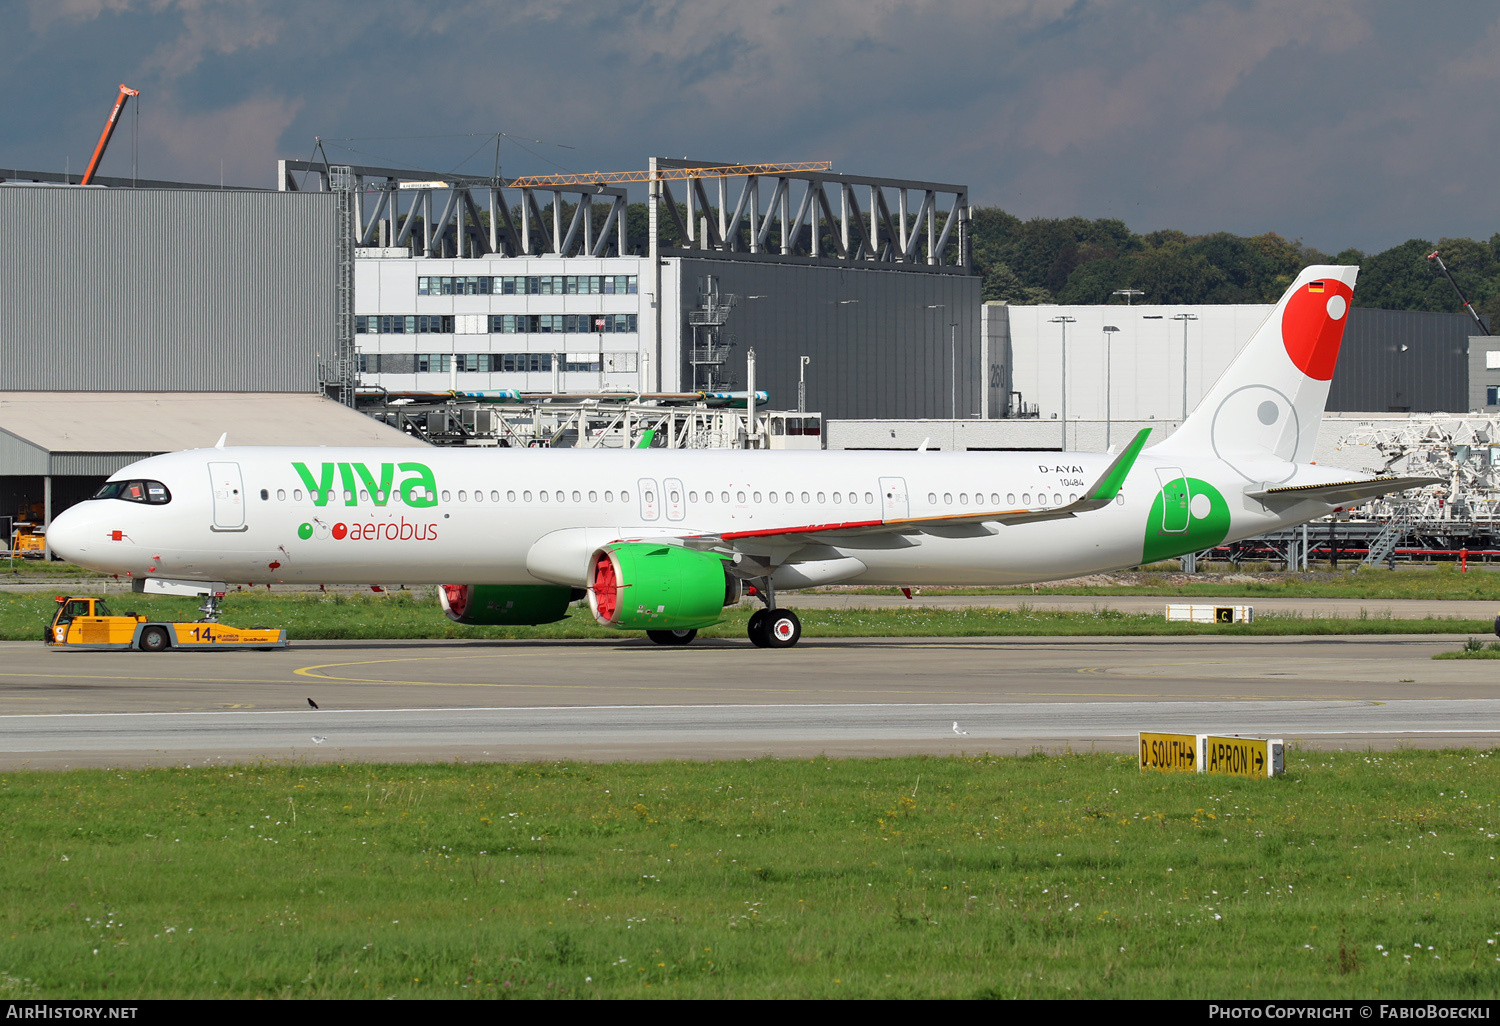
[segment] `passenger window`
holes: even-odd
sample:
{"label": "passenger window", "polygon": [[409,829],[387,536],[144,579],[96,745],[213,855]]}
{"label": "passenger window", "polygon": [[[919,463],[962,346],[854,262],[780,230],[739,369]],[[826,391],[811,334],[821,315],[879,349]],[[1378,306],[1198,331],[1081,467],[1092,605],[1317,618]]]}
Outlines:
{"label": "passenger window", "polygon": [[590,503],[597,503],[598,499],[598,495],[597,491],[591,490],[588,494],[588,498]]}
{"label": "passenger window", "polygon": [[1029,493],[1023,493],[1022,498],[1023,505],[1030,506],[1031,502],[1031,497]]}
{"label": "passenger window", "polygon": [[[507,501],[514,503],[516,500],[516,493],[513,489],[506,492],[507,497]],[[528,495],[528,501],[529,499],[529,493]]]}
{"label": "passenger window", "polygon": [[473,494],[474,501],[477,503],[482,503],[484,499],[484,493],[479,490],[475,490]]}
{"label": "passenger window", "polygon": [[582,499],[581,496],[581,492],[575,490],[572,494],[572,499],[575,504],[581,503]]}
{"label": "passenger window", "polygon": [[773,504],[778,503],[778,495],[773,491],[768,494],[769,501]]}
{"label": "passenger window", "polygon": [[[490,492],[490,501],[496,503],[500,502],[500,494],[497,489]],[[510,501],[514,501],[514,492],[510,493]]]}
{"label": "passenger window", "polygon": [[698,500],[698,494],[694,491],[688,493],[688,498],[690,503],[696,503]]}
{"label": "passenger window", "polygon": [[1059,493],[1054,493],[1054,501],[1057,505],[1062,503],[1062,495]]}
{"label": "passenger window", "polygon": [[867,504],[873,504],[874,500],[873,493],[866,492],[864,495],[864,502]]}
{"label": "passenger window", "polygon": [[549,494],[545,491],[539,491],[538,496],[539,500],[544,503],[549,500]]}
{"label": "passenger window", "polygon": [[801,502],[804,504],[810,504],[810,494],[805,491],[801,493]]}
{"label": "passenger window", "polygon": [[790,504],[794,502],[794,493],[789,491],[790,492],[785,493],[785,499],[786,503]]}
{"label": "passenger window", "polygon": [[294,501],[301,502],[303,498],[302,493],[300,489],[295,489],[293,492],[293,497]]}
{"label": "passenger window", "polygon": [[992,493],[990,498],[992,505],[998,505],[1000,500],[998,493]]}
{"label": "passenger window", "polygon": [[369,494],[367,490],[360,490],[359,496],[361,502],[369,502]]}
{"label": "passenger window", "polygon": [[269,493],[267,489],[260,489],[260,498],[264,501],[269,500]]}
{"label": "passenger window", "polygon": [[449,490],[443,490],[441,493],[441,499],[443,502],[447,502],[451,501],[451,496]]}
{"label": "passenger window", "polygon": [[959,500],[959,505],[968,505],[968,497],[967,493],[960,493]]}
{"label": "passenger window", "polygon": [[826,501],[825,493],[821,492],[817,492],[817,502],[820,504],[824,504]]}
{"label": "passenger window", "polygon": [[836,505],[842,502],[842,494],[837,492],[832,493],[833,501]]}
{"label": "passenger window", "polygon": [[746,499],[746,493],[743,491],[737,491],[736,496],[736,501],[741,504],[745,503]]}
{"label": "passenger window", "polygon": [[565,494],[562,490],[558,490],[555,495],[556,501],[560,503],[565,501]]}
{"label": "passenger window", "polygon": [[952,494],[950,493],[944,493],[943,497],[943,501],[945,505],[951,505],[953,501]]}
{"label": "passenger window", "polygon": [[714,502],[714,497],[712,492],[704,492],[704,498],[705,502],[710,503]]}
{"label": "passenger window", "polygon": [[937,497],[936,493],[929,493],[928,500],[930,504],[935,505],[937,502]]}
{"label": "passenger window", "polygon": [[604,493],[604,498],[605,502],[609,502],[613,501],[612,494],[611,490]]}
{"label": "passenger window", "polygon": [[762,493],[755,491],[752,496],[754,502],[758,503],[762,501]]}
{"label": "passenger window", "polygon": [[286,492],[282,489],[278,489],[277,493],[277,497],[278,501],[286,501]]}
{"label": "passenger window", "polygon": [[463,502],[467,501],[467,490],[461,490],[457,492],[458,501]]}
{"label": "passenger window", "polygon": [[1045,493],[1038,493],[1037,502],[1039,506],[1045,506],[1047,503],[1047,497]]}
{"label": "passenger window", "polygon": [[623,503],[628,503],[630,500],[629,493],[623,490],[620,494],[620,501]]}
{"label": "passenger window", "polygon": [[533,495],[531,491],[528,490],[523,493],[524,501],[527,503],[531,503],[533,500]]}
{"label": "passenger window", "polygon": [[1014,493],[1007,493],[1007,497],[1006,500],[1007,504],[1013,505],[1015,502],[1015,497]]}

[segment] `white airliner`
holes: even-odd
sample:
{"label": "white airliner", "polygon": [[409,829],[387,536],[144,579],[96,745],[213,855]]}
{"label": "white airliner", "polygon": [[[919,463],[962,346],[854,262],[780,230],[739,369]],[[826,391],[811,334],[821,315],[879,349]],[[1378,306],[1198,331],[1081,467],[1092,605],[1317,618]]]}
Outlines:
{"label": "white airliner", "polygon": [[791,647],[802,633],[796,614],[775,604],[778,591],[835,583],[887,585],[1005,585],[1050,580],[1148,563],[1310,520],[1341,506],[1431,482],[1429,478],[1368,477],[1310,463],[1352,296],[1356,267],[1316,266],[1305,269],[1186,423],[1166,441],[1144,452],[1144,430],[1120,454],[769,451],[434,449],[215,447],[151,457],[119,471],[93,498],[63,512],[47,531],[51,549],[77,564],[125,576],[196,582],[437,584],[446,614],[464,624],[540,624],[564,618],[572,601],[585,595],[598,622],[624,630],[643,630],[661,644],[685,644],[748,590],[765,604],[749,621],[749,639],[760,647]]}

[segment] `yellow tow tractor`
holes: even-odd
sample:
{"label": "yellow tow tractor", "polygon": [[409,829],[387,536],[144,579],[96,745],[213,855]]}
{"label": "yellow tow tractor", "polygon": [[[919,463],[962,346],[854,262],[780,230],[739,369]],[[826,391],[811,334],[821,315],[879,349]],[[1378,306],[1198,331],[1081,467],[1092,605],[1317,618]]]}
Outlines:
{"label": "yellow tow tractor", "polygon": [[203,608],[210,618],[194,622],[161,622],[129,612],[119,615],[111,614],[102,598],[58,596],[55,616],[45,632],[44,641],[56,649],[165,651],[170,648],[191,649],[255,649],[266,650],[288,647],[285,629],[240,629],[218,623],[212,617],[217,611],[217,603],[212,600]]}

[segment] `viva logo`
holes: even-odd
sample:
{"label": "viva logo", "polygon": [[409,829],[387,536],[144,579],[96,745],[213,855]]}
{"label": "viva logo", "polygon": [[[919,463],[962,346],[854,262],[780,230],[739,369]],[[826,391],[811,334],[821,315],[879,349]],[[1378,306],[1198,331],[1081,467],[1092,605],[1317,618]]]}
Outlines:
{"label": "viva logo", "polygon": [[1227,536],[1230,526],[1230,510],[1222,494],[1208,482],[1171,471],[1162,473],[1163,483],[1151,506],[1145,533],[1142,563],[1150,563],[1216,546]]}
{"label": "viva logo", "polygon": [[[357,506],[362,490],[374,505],[383,507],[391,501],[394,491],[399,490],[400,502],[417,509],[437,506],[436,484],[432,470],[426,465],[414,462],[396,464],[386,463],[379,464],[378,475],[363,463],[322,463],[316,477],[307,464],[295,461],[292,465],[306,486],[315,505],[319,507],[327,506],[342,491],[344,506]],[[398,471],[405,475],[398,483],[395,479]]]}

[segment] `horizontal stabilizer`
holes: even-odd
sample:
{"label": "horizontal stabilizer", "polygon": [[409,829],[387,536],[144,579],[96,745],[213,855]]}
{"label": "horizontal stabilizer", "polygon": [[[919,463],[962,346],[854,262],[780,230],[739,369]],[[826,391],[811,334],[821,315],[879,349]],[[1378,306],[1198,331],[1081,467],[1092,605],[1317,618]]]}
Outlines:
{"label": "horizontal stabilizer", "polygon": [[1360,502],[1386,494],[1446,482],[1441,478],[1418,476],[1404,477],[1384,477],[1316,485],[1280,487],[1245,493],[1249,497],[1267,505],[1289,505],[1302,501],[1314,501],[1332,505]]}

